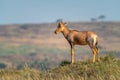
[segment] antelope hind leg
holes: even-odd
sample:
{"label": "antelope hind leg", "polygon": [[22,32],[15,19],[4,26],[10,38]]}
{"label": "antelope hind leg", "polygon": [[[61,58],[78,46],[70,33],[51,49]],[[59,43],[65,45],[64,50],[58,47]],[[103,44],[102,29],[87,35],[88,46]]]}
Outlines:
{"label": "antelope hind leg", "polygon": [[96,53],[95,49],[92,49],[93,55],[93,64],[95,62],[96,58]]}
{"label": "antelope hind leg", "polygon": [[95,51],[97,55],[97,59],[99,63],[100,61],[99,50],[96,46],[95,48]]}

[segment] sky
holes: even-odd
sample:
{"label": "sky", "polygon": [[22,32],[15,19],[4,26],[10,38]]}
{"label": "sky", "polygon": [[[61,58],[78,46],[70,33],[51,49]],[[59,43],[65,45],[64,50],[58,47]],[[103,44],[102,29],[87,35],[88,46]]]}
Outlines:
{"label": "sky", "polygon": [[54,22],[59,19],[62,19],[64,21],[78,21],[76,22],[83,21],[90,21],[92,17],[93,18],[98,18],[98,16],[103,15],[105,15],[105,21],[120,21],[120,0],[0,0],[0,24],[16,24],[33,23],[39,23]]}

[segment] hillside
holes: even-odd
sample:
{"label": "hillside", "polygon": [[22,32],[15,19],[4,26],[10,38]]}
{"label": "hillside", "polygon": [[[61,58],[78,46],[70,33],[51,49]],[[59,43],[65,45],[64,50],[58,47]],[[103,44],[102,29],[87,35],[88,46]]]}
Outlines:
{"label": "hillside", "polygon": [[[65,60],[70,61],[70,49],[69,45],[62,35],[61,34],[55,35],[54,32],[57,26],[57,23],[44,23],[42,24],[22,24],[4,25],[0,25],[0,65],[4,65],[4,67],[0,67],[1,68],[11,68],[11,67],[19,69],[19,68],[23,67],[24,64],[28,64],[31,67],[44,70],[42,67],[43,63],[47,70],[55,67],[59,65],[61,62]],[[101,56],[105,55],[109,52],[114,52],[114,55],[118,57],[119,59],[120,55],[119,53],[120,51],[120,22],[68,22],[68,27],[72,29],[76,29],[80,31],[87,30],[93,31],[97,33],[99,36],[99,44],[100,52]],[[76,46],[75,49],[75,60],[78,61],[85,60],[92,57],[91,51],[88,46]]]}
{"label": "hillside", "polygon": [[108,56],[101,57],[101,61],[100,63],[96,62],[97,63],[91,63],[90,60],[85,61],[81,61],[77,62],[74,64],[70,64],[67,62],[65,63],[64,61],[59,67],[52,69],[48,71],[42,72],[44,71],[37,71],[39,70],[29,68],[26,64],[26,66],[24,66],[24,68],[20,70],[8,69],[4,70],[0,70],[0,79],[3,80],[119,80],[120,78],[120,60],[115,59],[112,55],[113,54],[109,54]]}

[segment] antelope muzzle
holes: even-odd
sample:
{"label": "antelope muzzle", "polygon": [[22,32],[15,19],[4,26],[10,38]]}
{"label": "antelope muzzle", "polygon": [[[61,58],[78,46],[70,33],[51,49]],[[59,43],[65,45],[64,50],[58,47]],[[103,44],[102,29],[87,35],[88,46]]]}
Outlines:
{"label": "antelope muzzle", "polygon": [[58,30],[57,29],[53,32],[57,35],[58,34]]}

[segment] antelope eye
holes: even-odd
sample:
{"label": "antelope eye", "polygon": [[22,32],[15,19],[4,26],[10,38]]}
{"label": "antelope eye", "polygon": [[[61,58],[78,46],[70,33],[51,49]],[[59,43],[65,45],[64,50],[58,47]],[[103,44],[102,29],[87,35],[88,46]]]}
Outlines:
{"label": "antelope eye", "polygon": [[61,28],[61,26],[58,26],[58,28]]}

